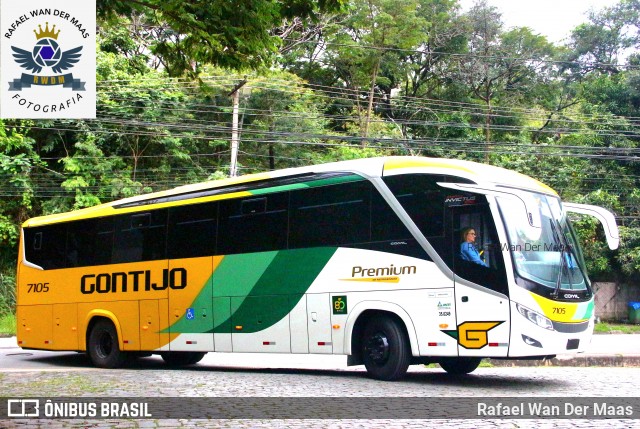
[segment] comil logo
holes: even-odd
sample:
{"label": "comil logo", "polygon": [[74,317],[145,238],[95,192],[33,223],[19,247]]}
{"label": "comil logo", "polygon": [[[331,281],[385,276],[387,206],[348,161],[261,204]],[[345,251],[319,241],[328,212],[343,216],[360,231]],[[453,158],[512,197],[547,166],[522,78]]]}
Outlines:
{"label": "comil logo", "polygon": [[2,87],[1,118],[95,118],[96,91],[95,86],[95,2],[59,0],[27,0],[19,2],[2,2],[0,18],[2,38],[2,57],[0,70]]}

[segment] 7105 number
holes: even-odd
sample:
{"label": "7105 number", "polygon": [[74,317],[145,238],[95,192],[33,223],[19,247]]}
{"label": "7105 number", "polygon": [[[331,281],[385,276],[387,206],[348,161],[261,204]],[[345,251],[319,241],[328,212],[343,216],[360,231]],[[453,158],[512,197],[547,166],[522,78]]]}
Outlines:
{"label": "7105 number", "polygon": [[31,292],[40,293],[48,292],[49,290],[49,284],[48,282],[46,283],[38,283],[28,284],[28,293],[33,293]]}

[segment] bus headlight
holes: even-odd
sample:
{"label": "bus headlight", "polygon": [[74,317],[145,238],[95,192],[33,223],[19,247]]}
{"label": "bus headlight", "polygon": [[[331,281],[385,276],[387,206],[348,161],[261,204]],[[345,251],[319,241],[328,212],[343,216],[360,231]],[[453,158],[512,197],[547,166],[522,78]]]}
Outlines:
{"label": "bus headlight", "polygon": [[520,314],[522,315],[530,321],[539,326],[546,329],[553,330],[553,325],[550,319],[534,311],[527,308],[516,303],[516,307]]}

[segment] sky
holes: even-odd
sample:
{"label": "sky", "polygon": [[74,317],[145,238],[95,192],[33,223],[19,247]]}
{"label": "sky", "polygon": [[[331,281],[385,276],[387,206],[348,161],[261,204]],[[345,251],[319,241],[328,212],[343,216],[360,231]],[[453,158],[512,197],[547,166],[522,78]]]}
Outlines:
{"label": "sky", "polygon": [[[506,29],[513,27],[530,27],[537,33],[544,35],[552,42],[559,43],[569,36],[571,30],[580,24],[587,21],[587,13],[590,9],[599,10],[606,6],[611,6],[618,3],[618,0],[488,0],[489,4],[498,8],[501,13]],[[463,11],[469,10],[476,0],[459,0]]]}

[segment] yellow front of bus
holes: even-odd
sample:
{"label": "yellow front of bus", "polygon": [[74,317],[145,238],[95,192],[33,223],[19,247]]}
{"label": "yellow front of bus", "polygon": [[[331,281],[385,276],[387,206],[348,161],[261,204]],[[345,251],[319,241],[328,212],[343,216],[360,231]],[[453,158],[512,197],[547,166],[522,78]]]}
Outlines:
{"label": "yellow front of bus", "polygon": [[[594,326],[594,294],[586,272],[584,260],[575,232],[559,198],[555,195],[522,191],[519,199],[497,197],[508,241],[502,244],[503,250],[509,250],[515,284],[510,285],[511,313],[512,322],[509,357],[547,356],[585,351],[590,342]],[[523,207],[528,213],[521,215],[514,215],[523,213]]]}

